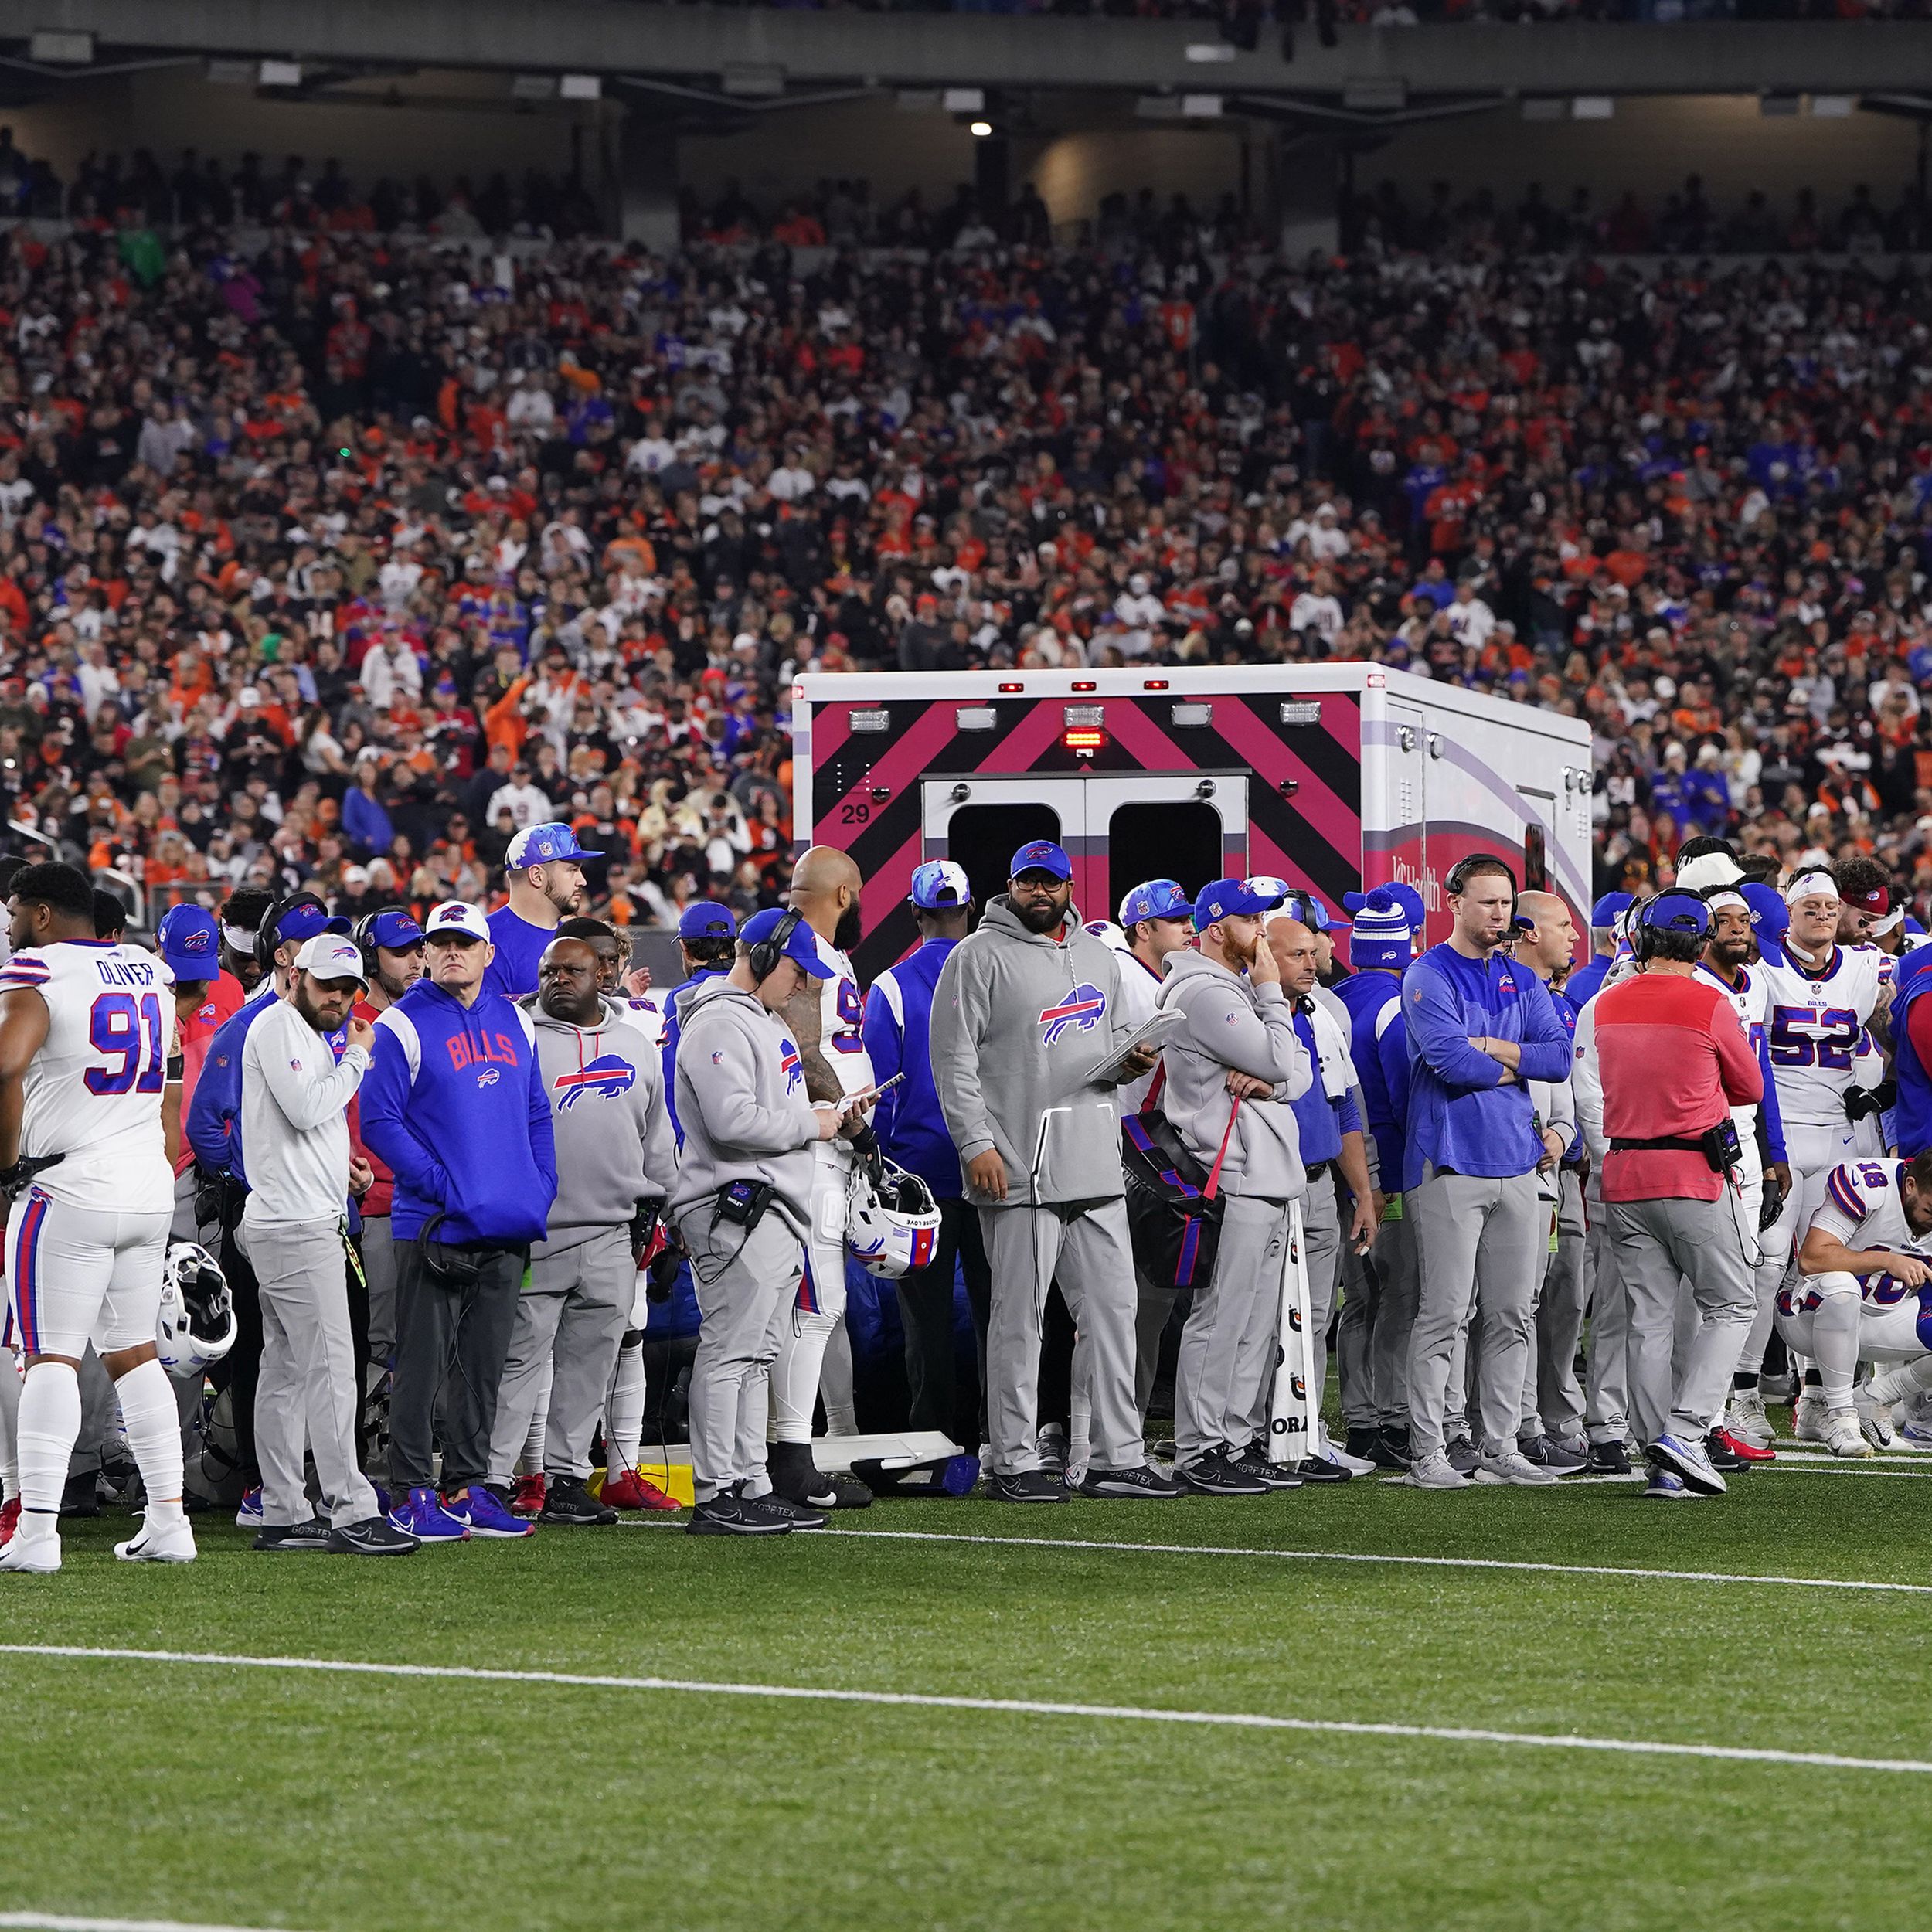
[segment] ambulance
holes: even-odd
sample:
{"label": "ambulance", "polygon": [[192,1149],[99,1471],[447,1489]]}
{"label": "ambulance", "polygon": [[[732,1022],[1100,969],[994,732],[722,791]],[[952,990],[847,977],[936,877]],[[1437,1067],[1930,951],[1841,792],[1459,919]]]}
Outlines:
{"label": "ambulance", "polygon": [[917,936],[907,899],[912,871],[923,860],[949,857],[964,866],[979,906],[1003,887],[1011,854],[1024,842],[1045,837],[1064,846],[1074,865],[1075,903],[1085,919],[1114,918],[1124,892],[1148,878],[1172,877],[1192,893],[1219,876],[1276,875],[1315,893],[1338,916],[1345,893],[1400,880],[1418,889],[1428,910],[1431,942],[1448,930],[1444,881],[1460,859],[1482,852],[1504,858],[1524,886],[1559,892],[1582,930],[1591,903],[1591,733],[1583,721],[1362,662],[1304,667],[1166,668],[945,673],[806,674],[791,689],[795,847],[828,843],[850,852],[864,879],[859,975],[865,984],[910,947]]}

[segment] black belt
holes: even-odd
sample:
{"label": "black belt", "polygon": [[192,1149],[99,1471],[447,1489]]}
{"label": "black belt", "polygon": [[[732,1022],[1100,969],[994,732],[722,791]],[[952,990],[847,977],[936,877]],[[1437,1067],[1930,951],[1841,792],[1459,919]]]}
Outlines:
{"label": "black belt", "polygon": [[1308,1178],[1311,1182],[1328,1175],[1335,1165],[1333,1158],[1321,1162],[1307,1168],[1305,1171]]}
{"label": "black belt", "polygon": [[1669,1151],[1689,1153],[1704,1158],[1707,1151],[1702,1140],[1666,1137],[1647,1139],[1611,1138],[1609,1143],[1610,1151]]}

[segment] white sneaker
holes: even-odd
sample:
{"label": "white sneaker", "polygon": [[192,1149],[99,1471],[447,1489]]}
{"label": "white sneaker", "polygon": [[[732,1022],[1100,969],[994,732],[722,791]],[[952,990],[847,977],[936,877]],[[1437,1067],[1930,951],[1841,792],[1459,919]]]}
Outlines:
{"label": "white sneaker", "polygon": [[1484,1455],[1473,1478],[1479,1485],[1519,1486],[1544,1486],[1555,1484],[1560,1480],[1556,1471],[1532,1462],[1518,1451],[1513,1448],[1498,1454]]}
{"label": "white sneaker", "polygon": [[1775,1441],[1775,1432],[1767,1415],[1761,1393],[1753,1390],[1733,1390],[1727,1406],[1723,1427],[1734,1438],[1753,1447],[1770,1448]]}
{"label": "white sneaker", "polygon": [[114,1545],[116,1558],[129,1562],[160,1562],[183,1563],[196,1560],[198,1553],[191,1526],[184,1514],[165,1524],[148,1516],[134,1539]]}
{"label": "white sneaker", "polygon": [[1321,1431],[1320,1454],[1355,1475],[1369,1475],[1379,1467],[1369,1459],[1350,1454],[1332,1440],[1324,1426]]}
{"label": "white sneaker", "polygon": [[1794,1407],[1794,1434],[1798,1440],[1823,1443],[1828,1440],[1826,1430],[1828,1413],[1821,1389],[1808,1387],[1800,1396]]}
{"label": "white sneaker", "polygon": [[1438,1451],[1416,1461],[1407,1472],[1393,1480],[1397,1485],[1430,1490],[1460,1489],[1470,1485],[1470,1479],[1454,1469],[1444,1451]]}
{"label": "white sneaker", "polygon": [[32,1535],[19,1529],[0,1551],[0,1570],[35,1574],[56,1574],[62,1566],[62,1544],[57,1529],[50,1529],[43,1534]]}
{"label": "white sneaker", "polygon": [[1892,1448],[1897,1437],[1892,1420],[1892,1404],[1876,1400],[1870,1393],[1868,1386],[1862,1386],[1854,1389],[1854,1409],[1864,1438],[1877,1450]]}
{"label": "white sneaker", "polygon": [[1829,1411],[1821,1439],[1834,1456],[1846,1458],[1870,1458],[1875,1453],[1862,1430],[1858,1411],[1853,1407]]}

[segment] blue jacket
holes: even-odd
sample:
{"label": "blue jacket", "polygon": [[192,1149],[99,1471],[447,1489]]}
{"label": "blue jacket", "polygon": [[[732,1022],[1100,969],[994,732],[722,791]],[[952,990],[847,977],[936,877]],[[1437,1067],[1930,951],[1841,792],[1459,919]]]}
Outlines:
{"label": "blue jacket", "polygon": [[[274,1005],[276,997],[272,976],[265,976],[250,998],[224,1022],[212,1039],[202,1070],[191,1098],[182,1128],[199,1164],[212,1172],[227,1174],[246,1187],[247,1182],[240,1134],[242,1051],[250,1029]],[[340,1030],[328,1037],[339,1060],[346,1035]]]}
{"label": "blue jacket", "polygon": [[488,916],[486,921],[496,951],[483,981],[483,991],[519,999],[537,991],[539,968],[543,952],[556,936],[555,930],[532,925],[506,904]]}
{"label": "blue jacket", "polygon": [[383,804],[355,786],[345,793],[342,806],[342,832],[352,845],[371,856],[387,853],[395,838],[389,816]]}
{"label": "blue jacket", "polygon": [[1565,996],[1579,1014],[1584,1005],[1598,993],[1613,961],[1610,956],[1594,956],[1586,964],[1572,973],[1563,990]]}
{"label": "blue jacket", "polygon": [[[1386,1193],[1400,1192],[1402,1181],[1408,1078],[1406,1032],[1402,1019],[1400,975],[1382,971],[1360,971],[1336,983],[1333,989],[1349,1009],[1352,1019],[1351,1049],[1367,1112],[1367,1124],[1376,1141],[1380,1186]],[[1393,1008],[1386,1022],[1376,1031],[1384,1011]]]}
{"label": "blue jacket", "polygon": [[1297,1122],[1300,1155],[1305,1168],[1335,1159],[1340,1153],[1345,1134],[1361,1131],[1362,1122],[1352,1094],[1334,1100],[1325,1094],[1320,1070],[1320,1061],[1311,1019],[1306,1009],[1297,1009],[1293,1024],[1315,1072],[1307,1090],[1290,1104]]}
{"label": "blue jacket", "polygon": [[711,978],[724,976],[730,970],[723,965],[706,968],[672,991],[665,1002],[662,1046],[662,1073],[666,1104],[678,1147],[682,1148],[684,1133],[678,1120],[675,1102],[675,1058],[680,1029],[678,1004],[680,995]]}
{"label": "blue jacket", "polygon": [[956,940],[927,937],[900,963],[879,975],[868,994],[862,1027],[862,1039],[878,1083],[903,1073],[904,1078],[879,1100],[873,1123],[887,1157],[927,1182],[936,1199],[962,1198],[962,1178],[957,1153],[944,1124],[930,1066],[930,1026],[933,1001],[940,971]]}
{"label": "blue jacket", "polygon": [[[1464,957],[1446,941],[1429,949],[1406,970],[1402,985],[1410,1065],[1403,1189],[1420,1185],[1429,1164],[1478,1178],[1509,1178],[1531,1172],[1544,1151],[1535,1129],[1527,1080],[1560,1081],[1569,1078],[1573,1056],[1571,1044],[1543,985],[1528,969],[1498,955],[1481,962]],[[1468,1043],[1485,1036],[1519,1043],[1521,1065],[1505,1085],[1502,1064]]]}
{"label": "blue jacket", "polygon": [[359,1095],[362,1138],[396,1175],[391,1226],[396,1240],[414,1239],[437,1211],[447,1214],[439,1233],[444,1241],[519,1247],[543,1238],[557,1185],[551,1111],[529,1017],[515,1002],[484,989],[467,1009],[451,994],[424,979],[379,1018],[371,1066]]}
{"label": "blue jacket", "polygon": [[[1890,1016],[1897,1094],[1893,1113],[1894,1144],[1901,1158],[1910,1159],[1932,1146],[1932,1070],[1926,1067],[1910,1038],[1909,1022],[1911,1008],[1932,986],[1932,947],[1910,951],[1898,969]],[[1767,1083],[1766,1098],[1770,1100],[1772,1090]]]}

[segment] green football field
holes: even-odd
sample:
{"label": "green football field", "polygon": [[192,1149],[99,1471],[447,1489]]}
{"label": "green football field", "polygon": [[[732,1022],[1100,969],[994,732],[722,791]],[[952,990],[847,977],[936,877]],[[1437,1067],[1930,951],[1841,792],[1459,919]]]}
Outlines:
{"label": "green football field", "polygon": [[984,1502],[882,1504],[826,1533],[747,1544],[632,1526],[442,1549],[393,1563],[255,1554],[225,1521],[206,1528],[196,1566],[130,1570],[111,1559],[116,1520],[71,1526],[59,1577],[0,1577],[6,1706],[0,1925],[156,1920],[202,1926],[487,1932],[510,1927],[1219,1928],[1906,1927],[1922,1911],[1932,1789],[1932,1462],[1896,1456],[1854,1468],[1788,1460],[1736,1481],[1727,1500],[1664,1507],[1621,1482],[1427,1496],[1372,1480],[1259,1499],[1019,1509]]}

